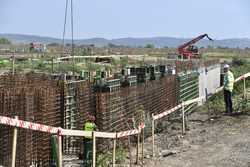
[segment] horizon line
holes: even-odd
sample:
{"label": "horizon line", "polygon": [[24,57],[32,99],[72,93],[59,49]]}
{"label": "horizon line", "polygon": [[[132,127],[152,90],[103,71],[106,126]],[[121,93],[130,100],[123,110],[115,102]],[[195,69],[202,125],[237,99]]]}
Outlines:
{"label": "horizon line", "polygon": [[[113,40],[120,39],[130,39],[128,38],[135,39],[142,39],[159,38],[166,38],[183,39],[192,39],[198,36],[199,35],[192,37],[182,37],[166,36],[155,36],[139,37],[130,37],[132,36],[122,37],[111,38],[101,37],[97,37],[81,38],[74,38],[74,40],[80,40],[97,39]],[[59,40],[62,40],[62,38],[58,37],[45,35],[29,34],[13,33],[0,33],[0,35],[17,35],[30,36],[34,36],[42,38],[51,38]],[[232,37],[228,38],[212,38],[215,40],[224,40],[241,39],[249,39],[250,41],[250,37]],[[65,38],[65,40],[71,40],[71,38]]]}

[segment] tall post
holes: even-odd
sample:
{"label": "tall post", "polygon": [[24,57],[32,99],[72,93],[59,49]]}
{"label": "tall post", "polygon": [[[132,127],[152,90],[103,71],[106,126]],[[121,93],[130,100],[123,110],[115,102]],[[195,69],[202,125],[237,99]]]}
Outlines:
{"label": "tall post", "polygon": [[16,74],[15,73],[15,57],[13,53],[12,58],[12,75]]}
{"label": "tall post", "polygon": [[115,163],[116,160],[116,145],[117,135],[116,133],[116,137],[113,141],[113,156],[112,163],[112,167],[116,167],[115,166],[116,161]]}
{"label": "tall post", "polygon": [[137,136],[137,143],[136,156],[136,164],[139,164],[139,151],[140,137],[140,133],[138,133]]}
{"label": "tall post", "polygon": [[154,133],[155,129],[154,125],[155,127],[154,123],[155,125],[154,121],[154,117],[153,119],[154,114],[152,114],[152,155],[154,158],[155,154],[155,145],[154,147],[155,143],[155,140],[154,142],[155,138],[154,134],[155,132]]}
{"label": "tall post", "polygon": [[94,130],[92,134],[93,140],[93,156],[92,163],[92,167],[96,167],[96,140],[95,133]]}
{"label": "tall post", "polygon": [[63,167],[63,166],[62,163],[63,165],[62,160],[62,136],[59,132],[58,137],[58,163],[59,167]]}
{"label": "tall post", "polygon": [[182,104],[182,135],[186,134],[185,133],[185,109],[184,102],[182,102],[181,106]]}
{"label": "tall post", "polygon": [[[13,138],[12,149],[12,158],[11,167],[15,167],[16,155],[17,140],[17,127],[15,127],[14,130]],[[15,116],[15,120],[17,121],[18,120],[18,116]]]}
{"label": "tall post", "polygon": [[74,17],[73,12],[74,14],[73,9],[73,0],[71,0],[71,40],[72,50],[71,55],[73,59],[73,77],[75,77],[75,64],[74,49]]}
{"label": "tall post", "polygon": [[245,75],[243,81],[244,86],[243,90],[244,92],[243,91],[244,95],[243,93],[244,99],[246,99],[246,80]]}
{"label": "tall post", "polygon": [[142,154],[142,167],[144,163],[144,127],[142,130],[142,145],[141,149],[142,151],[141,150]]}
{"label": "tall post", "polygon": [[52,62],[51,66],[52,64],[51,69],[52,67],[51,72],[54,73],[54,58],[52,56]]}

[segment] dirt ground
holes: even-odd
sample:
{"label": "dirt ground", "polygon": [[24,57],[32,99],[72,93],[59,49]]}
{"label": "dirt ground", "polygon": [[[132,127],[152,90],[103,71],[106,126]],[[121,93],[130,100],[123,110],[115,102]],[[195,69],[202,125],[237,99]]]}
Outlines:
{"label": "dirt ground", "polygon": [[173,124],[162,133],[156,135],[157,152],[154,161],[149,156],[152,150],[151,145],[152,138],[147,138],[145,146],[146,153],[145,158],[145,166],[148,167],[156,166],[154,167],[250,167],[250,112],[232,116],[227,116],[220,114],[215,118],[210,119],[206,112],[196,112],[189,116],[188,126],[188,130],[184,136],[181,135],[181,123]]}
{"label": "dirt ground", "polygon": [[[182,127],[181,123],[176,121],[168,122],[168,126],[162,132],[155,135],[156,150],[156,154],[155,158],[152,158],[152,137],[150,137],[145,140],[144,151],[144,167],[250,167],[250,111],[232,116],[228,116],[221,113],[217,113],[216,117],[211,117],[206,110],[201,109],[191,114],[188,118],[186,135],[182,135]],[[74,162],[68,161],[69,163],[64,162],[64,167],[81,167],[82,162],[76,159]],[[127,157],[126,163],[117,165],[117,167],[129,167],[129,157]],[[132,155],[134,163],[135,161],[135,148],[133,148]],[[133,167],[138,167],[143,165],[138,165],[132,164]]]}

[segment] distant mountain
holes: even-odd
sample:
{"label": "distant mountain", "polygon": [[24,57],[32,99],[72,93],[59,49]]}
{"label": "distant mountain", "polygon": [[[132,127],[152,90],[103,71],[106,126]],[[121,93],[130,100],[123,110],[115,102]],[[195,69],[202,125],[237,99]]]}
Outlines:
{"label": "distant mountain", "polygon": [[[75,44],[82,45],[93,44],[96,46],[101,47],[106,46],[110,43],[117,45],[121,45],[133,47],[142,47],[148,44],[153,44],[157,47],[176,47],[190,39],[181,38],[165,37],[153,37],[151,38],[124,38],[112,39],[110,40],[103,38],[79,39],[75,40]],[[197,45],[201,47],[205,47],[210,46],[218,47],[218,46],[222,47],[237,48],[237,47],[242,48],[250,47],[250,39],[246,38],[235,38],[233,39],[228,39],[216,40],[212,42],[204,39],[200,41]],[[28,43],[32,42],[49,43],[60,43],[63,41],[60,39],[49,37],[40,36],[32,35],[10,34],[0,34],[0,38],[2,37],[7,38],[14,43]],[[67,39],[67,40],[64,42],[69,43],[72,41]]]}
{"label": "distant mountain", "polygon": [[6,38],[10,40],[11,42],[16,43],[28,43],[33,42],[50,43],[55,43],[53,42],[57,43],[61,42],[61,40],[54,38],[49,37],[45,37],[33,35],[29,35],[15,34],[0,34],[0,38]]}

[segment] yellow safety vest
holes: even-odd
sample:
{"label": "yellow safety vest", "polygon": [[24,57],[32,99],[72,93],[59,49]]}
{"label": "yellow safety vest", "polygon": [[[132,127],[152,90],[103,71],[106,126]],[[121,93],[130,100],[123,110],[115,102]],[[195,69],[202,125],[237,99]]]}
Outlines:
{"label": "yellow safety vest", "polygon": [[[84,125],[84,131],[94,131],[96,127],[95,123],[90,122],[86,122]],[[91,139],[93,138],[91,137],[85,137]]]}
{"label": "yellow safety vest", "polygon": [[231,71],[227,71],[229,72],[225,73],[224,80],[224,89],[229,91],[232,92],[233,91],[234,83],[234,76],[232,72]]}

